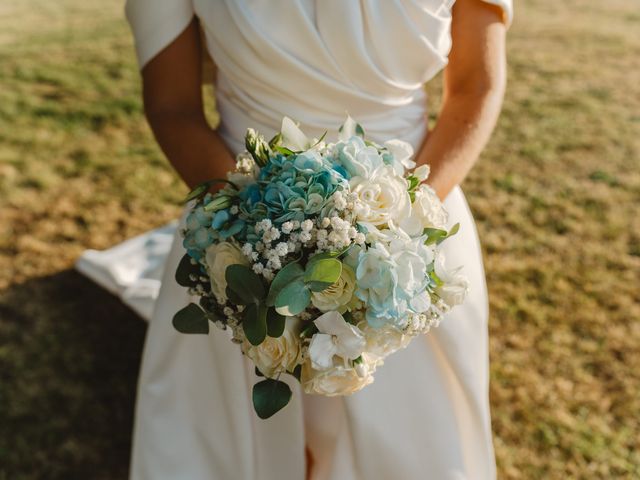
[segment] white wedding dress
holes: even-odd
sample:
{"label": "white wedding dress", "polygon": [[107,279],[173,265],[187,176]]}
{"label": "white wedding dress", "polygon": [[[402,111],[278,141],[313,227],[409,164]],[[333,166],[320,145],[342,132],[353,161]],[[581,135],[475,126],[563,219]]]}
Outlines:
{"label": "white wedding dress", "polygon": [[[308,445],[315,460],[314,480],[461,479],[481,480],[495,478],[488,396],[487,296],[481,254],[474,223],[461,190],[457,187],[445,201],[452,222],[461,222],[460,232],[446,243],[448,264],[463,265],[472,287],[468,299],[438,327],[389,358],[377,372],[374,384],[351,396],[328,398],[302,395],[296,381],[291,382],[294,394],[290,405],[269,420],[260,420],[253,411],[250,390],[257,379],[251,364],[229,340],[227,333],[213,328],[208,336],[179,334],[170,324],[174,313],[190,301],[186,291],[174,282],[175,267],[184,253],[177,235],[165,261],[167,231],[161,231],[154,242],[143,236],[125,248],[83,258],[85,272],[118,271],[121,279],[137,279],[149,258],[156,276],[112,291],[142,294],[148,305],[134,307],[144,315],[152,311],[139,383],[131,472],[131,479],[240,480],[303,480],[305,469],[304,445]],[[142,66],[182,32],[195,14],[199,17],[210,52],[218,67],[217,103],[221,117],[220,134],[233,152],[241,151],[246,127],[255,127],[269,138],[279,127],[284,114],[298,121],[309,137],[335,131],[348,113],[363,125],[368,136],[379,141],[398,137],[419,148],[426,131],[425,95],[422,86],[445,66],[450,46],[451,0],[128,0],[126,11],[134,33],[139,61]],[[487,0],[502,7],[508,23],[512,16],[511,0]],[[158,265],[166,264],[154,309],[150,303],[159,284]]]}

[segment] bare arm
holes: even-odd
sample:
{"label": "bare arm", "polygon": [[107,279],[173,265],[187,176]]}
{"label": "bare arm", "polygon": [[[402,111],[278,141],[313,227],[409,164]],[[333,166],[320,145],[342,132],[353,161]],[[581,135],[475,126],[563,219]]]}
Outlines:
{"label": "bare arm", "polygon": [[225,173],[234,167],[233,156],[217,133],[208,125],[204,113],[202,97],[202,49],[197,20],[194,18],[188,27],[175,40],[148,63],[142,70],[144,105],[146,117],[161,148],[185,183],[191,187],[211,178],[225,178]]}
{"label": "bare arm", "polygon": [[444,77],[444,90],[443,101],[436,126],[428,135],[417,156],[417,164],[429,163],[431,170],[429,182],[441,199],[445,198],[454,187],[464,179],[489,139],[500,111],[506,82],[505,38],[506,28],[502,20],[502,13],[499,8],[476,0],[457,0],[453,8],[452,33],[452,48]]}

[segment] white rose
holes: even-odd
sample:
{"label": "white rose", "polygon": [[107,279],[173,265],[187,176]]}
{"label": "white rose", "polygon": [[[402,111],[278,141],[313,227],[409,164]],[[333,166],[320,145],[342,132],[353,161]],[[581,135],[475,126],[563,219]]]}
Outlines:
{"label": "white rose", "polygon": [[357,368],[353,367],[346,367],[339,365],[327,370],[318,371],[312,368],[310,360],[308,360],[303,364],[301,378],[301,384],[305,393],[310,394],[316,394],[326,396],[350,395],[372,383],[374,379],[372,374],[374,367],[365,363]]}
{"label": "white rose", "polygon": [[356,284],[355,274],[352,268],[343,263],[341,275],[337,281],[329,287],[320,292],[312,292],[311,297],[312,304],[321,311],[324,312],[335,310],[342,313],[355,307],[358,299],[354,295]]}
{"label": "white rose", "polygon": [[225,303],[227,300],[226,290],[227,284],[225,276],[227,267],[231,265],[238,264],[249,266],[248,260],[239,248],[230,242],[220,242],[222,243],[212,244],[207,248],[205,258],[211,283],[211,290],[219,303]]}
{"label": "white rose", "polygon": [[246,341],[243,344],[243,350],[246,356],[250,358],[261,373],[267,377],[273,377],[282,372],[287,371],[293,371],[300,362],[302,358],[301,344],[298,335],[299,325],[300,321],[295,317],[287,317],[283,334],[277,338],[267,336],[263,342],[259,345],[255,346]]}
{"label": "white rose", "polygon": [[407,188],[406,179],[395,174],[392,166],[384,165],[376,169],[370,178],[354,177],[350,180],[350,189],[356,196],[356,205],[355,209],[357,220],[377,226],[387,224],[391,221],[400,223],[411,214],[411,203]]}
{"label": "white rose", "polygon": [[398,224],[408,234],[412,236],[421,236],[423,231],[426,227],[444,229],[447,223],[448,215],[442,203],[432,188],[425,184],[421,184],[415,191],[415,196],[414,201],[411,205],[411,214]]}
{"label": "white rose", "polygon": [[412,339],[412,337],[403,333],[400,329],[393,325],[387,324],[381,327],[377,328],[372,327],[365,321],[358,323],[358,327],[362,330],[367,342],[365,349],[370,358],[377,366],[381,365],[386,357],[399,350],[406,347]]}
{"label": "white rose", "polygon": [[461,267],[451,270],[446,270],[444,262],[445,260],[443,252],[439,252],[435,259],[434,266],[435,272],[438,277],[444,284],[438,287],[435,292],[450,308],[462,304],[469,290],[469,284],[468,280],[464,275],[460,274]]}

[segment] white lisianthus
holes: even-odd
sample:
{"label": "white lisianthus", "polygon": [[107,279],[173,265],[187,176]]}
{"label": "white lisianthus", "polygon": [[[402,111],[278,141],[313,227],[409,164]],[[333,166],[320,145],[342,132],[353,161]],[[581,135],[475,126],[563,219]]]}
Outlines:
{"label": "white lisianthus", "polygon": [[245,340],[243,344],[243,350],[246,356],[250,358],[261,373],[270,378],[287,371],[292,372],[301,361],[302,357],[301,345],[298,337],[298,333],[300,321],[295,317],[287,317],[283,334],[277,338],[267,336],[263,342],[259,345],[255,346]]}
{"label": "white lisianthus", "polygon": [[373,377],[374,365],[370,364],[365,360],[361,363],[353,367],[346,367],[341,364],[327,370],[315,370],[311,364],[309,359],[303,364],[301,376],[301,382],[304,392],[308,394],[314,394],[326,396],[350,395],[358,391],[373,382]]}
{"label": "white lisianthus", "polygon": [[314,334],[309,345],[309,355],[313,368],[317,370],[324,370],[334,366],[334,357],[341,357],[343,361],[354,360],[361,355],[365,347],[366,341],[361,332],[357,327],[348,323],[339,312],[331,311],[323,314],[314,321],[315,324],[318,329],[318,333]]}
{"label": "white lisianthus", "polygon": [[352,308],[358,303],[358,299],[354,295],[356,284],[355,273],[352,268],[343,263],[341,275],[338,280],[333,284],[321,292],[312,292],[311,297],[312,304],[322,312],[327,312],[333,310],[343,313]]}
{"label": "white lisianthus", "polygon": [[293,120],[288,117],[284,117],[281,125],[282,145],[283,146],[297,152],[309,150],[308,149],[313,145],[312,140],[307,137]]}
{"label": "white lisianthus", "polygon": [[416,164],[412,159],[414,153],[414,149],[408,142],[395,139],[384,142],[384,145],[394,157],[394,169],[398,175],[404,175],[404,170],[414,168]]}
{"label": "white lisianthus", "polygon": [[222,304],[227,301],[226,289],[227,283],[225,275],[227,267],[231,265],[238,264],[249,266],[249,262],[246,257],[239,248],[232,243],[228,242],[223,242],[211,245],[206,249],[205,259],[211,283],[211,289],[218,302]]}
{"label": "white lisianthus", "polygon": [[467,278],[460,273],[461,267],[456,268],[452,270],[447,270],[445,266],[445,260],[443,252],[439,252],[435,259],[434,266],[435,272],[438,277],[444,284],[438,287],[435,292],[450,308],[462,304],[469,290],[469,283]]}
{"label": "white lisianthus", "polygon": [[346,141],[352,137],[356,135],[357,126],[357,122],[349,115],[347,115],[347,118],[343,124],[339,129],[338,137],[339,141]]}
{"label": "white lisianthus", "polygon": [[399,222],[399,226],[408,234],[412,236],[418,236],[422,234],[425,227],[444,229],[447,223],[448,215],[442,203],[432,188],[425,184],[421,184],[415,191],[415,198],[411,206],[411,211],[410,215]]}
{"label": "white lisianthus", "polygon": [[406,180],[402,177],[395,174],[392,166],[384,165],[376,169],[370,178],[354,177],[350,180],[350,190],[357,196],[354,209],[357,220],[378,226],[387,224],[391,221],[396,222],[401,222],[411,215],[411,202],[407,188]]}

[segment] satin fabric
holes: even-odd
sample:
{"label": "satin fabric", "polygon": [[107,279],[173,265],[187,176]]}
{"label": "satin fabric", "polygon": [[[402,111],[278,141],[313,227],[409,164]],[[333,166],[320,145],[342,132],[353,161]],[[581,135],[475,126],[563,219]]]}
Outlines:
{"label": "satin fabric", "polygon": [[[304,479],[304,445],[309,445],[316,462],[313,480],[390,479],[490,479],[495,477],[488,398],[487,297],[481,254],[473,219],[459,187],[444,202],[453,222],[461,222],[460,232],[445,244],[450,265],[464,265],[472,290],[464,305],[456,308],[436,330],[414,340],[409,347],[391,356],[377,372],[374,384],[351,396],[327,398],[303,395],[295,381],[289,381],[294,393],[290,405],[269,420],[258,420],[251,406],[251,387],[256,381],[252,365],[230,341],[227,333],[213,328],[208,336],[179,335],[170,324],[173,314],[190,300],[185,290],[176,284],[172,275],[184,251],[179,236],[175,236],[147,337],[139,385],[131,469],[131,479]],[[218,67],[217,102],[221,118],[220,134],[234,154],[241,151],[245,129],[252,126],[269,136],[278,130],[283,114],[295,118],[307,134],[318,137],[326,130],[335,131],[348,112],[361,123],[370,137],[378,141],[400,137],[418,149],[426,132],[426,104],[422,85],[444,67],[450,47],[451,2],[439,0],[296,0],[128,0],[127,11],[142,66],[185,28],[195,13],[204,28],[209,49]],[[506,0],[494,1],[503,6],[509,22],[512,7]]]}

